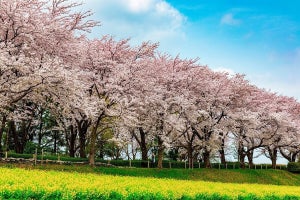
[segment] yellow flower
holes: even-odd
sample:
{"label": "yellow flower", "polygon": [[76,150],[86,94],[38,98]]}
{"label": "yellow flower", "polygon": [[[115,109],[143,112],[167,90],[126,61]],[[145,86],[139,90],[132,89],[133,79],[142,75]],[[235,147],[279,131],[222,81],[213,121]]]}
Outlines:
{"label": "yellow flower", "polygon": [[253,184],[244,184],[222,183],[198,181],[192,181],[165,179],[118,176],[77,173],[35,170],[15,169],[0,168],[0,191],[7,191],[11,192],[22,191],[28,191],[33,193],[44,191],[49,194],[60,191],[65,199],[72,199],[79,193],[87,195],[94,193],[99,193],[108,196],[112,192],[117,192],[125,197],[132,194],[141,195],[148,193],[153,194],[159,194],[166,198],[180,198],[184,195],[194,197],[198,194],[204,194],[208,195],[217,194],[221,196],[225,195],[233,198],[234,199],[239,196],[253,195],[261,197],[274,195],[281,197],[288,195],[293,196],[300,197],[300,187],[296,186],[284,186]]}

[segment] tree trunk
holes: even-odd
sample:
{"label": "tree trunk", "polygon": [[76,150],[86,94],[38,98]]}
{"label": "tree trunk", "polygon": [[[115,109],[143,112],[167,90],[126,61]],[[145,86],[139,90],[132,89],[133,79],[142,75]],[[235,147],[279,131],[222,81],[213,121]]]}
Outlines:
{"label": "tree trunk", "polygon": [[188,165],[189,169],[194,168],[192,167],[193,165],[193,149],[191,144],[189,142],[187,150],[188,156]]}
{"label": "tree trunk", "polygon": [[291,160],[291,162],[296,162],[296,159],[299,152],[295,153],[292,153]]}
{"label": "tree trunk", "polygon": [[70,129],[69,145],[69,156],[71,157],[75,157],[76,145],[77,132],[78,131],[74,130],[74,126],[72,125],[71,124]]}
{"label": "tree trunk", "polygon": [[0,157],[2,157],[3,153],[3,151],[2,146],[3,148],[2,143],[2,139],[6,123],[6,116],[3,116],[2,119],[0,131]]}
{"label": "tree trunk", "polygon": [[164,168],[163,167],[163,155],[164,151],[163,142],[158,136],[158,163],[157,167],[160,169]]}
{"label": "tree trunk", "polygon": [[79,152],[80,158],[86,158],[86,136],[89,125],[90,127],[90,122],[87,120],[83,120],[77,121],[76,119],[78,128],[79,136]]}
{"label": "tree trunk", "polygon": [[90,143],[89,156],[89,164],[94,167],[95,165],[96,148],[97,136],[97,130],[99,126],[101,120],[104,115],[104,111],[102,114],[100,114],[95,124],[92,128],[91,133]]}
{"label": "tree trunk", "polygon": [[273,156],[275,157],[272,157],[272,168],[275,169],[276,169],[277,160],[277,156]]}
{"label": "tree trunk", "polygon": [[118,148],[116,148],[116,152],[115,157],[116,160],[119,160],[121,156],[121,150]]}
{"label": "tree trunk", "polygon": [[254,168],[253,157],[253,152],[254,154],[253,150],[251,150],[247,152],[247,156],[250,168]]}
{"label": "tree trunk", "polygon": [[[21,127],[19,128],[21,128],[19,134],[19,138],[17,139],[21,140],[19,142],[20,147],[19,145],[19,150],[22,155],[24,153],[24,149],[27,142],[27,132],[28,134],[27,126],[25,121],[22,121],[21,123]],[[29,125],[30,127],[30,122]]]}
{"label": "tree trunk", "polygon": [[80,158],[86,158],[86,150],[85,152],[86,146],[86,136],[82,137],[80,137],[79,140],[79,154]]}
{"label": "tree trunk", "polygon": [[246,154],[244,152],[244,147],[241,141],[240,141],[238,145],[238,160],[240,164],[240,168],[245,169],[245,160]]}
{"label": "tree trunk", "polygon": [[96,143],[97,133],[96,135],[97,131],[97,127],[93,127],[92,131],[91,132],[90,144],[89,153],[89,163],[91,166],[95,166],[95,162],[96,148]]}
{"label": "tree trunk", "polygon": [[99,153],[99,158],[103,160],[104,160],[105,149],[104,151],[105,140],[101,139],[100,140],[98,143]]}
{"label": "tree trunk", "polygon": [[42,109],[41,108],[40,117],[40,123],[38,137],[38,147],[41,147],[42,139],[43,135],[42,131],[43,125],[43,114],[44,110]]}
{"label": "tree trunk", "polygon": [[9,151],[10,147],[10,140],[11,135],[10,131],[11,133],[10,128],[11,130],[10,125],[10,121],[8,121],[8,125],[7,126],[8,128],[5,140],[5,151]]}
{"label": "tree trunk", "polygon": [[125,149],[125,153],[127,157],[128,162],[131,158],[130,156],[130,152],[129,148],[130,150],[130,146],[131,145],[127,144],[127,148]]}
{"label": "tree trunk", "polygon": [[53,153],[57,153],[57,134],[55,130],[54,133],[53,138],[54,140]]}
{"label": "tree trunk", "polygon": [[9,123],[10,129],[9,128],[10,132],[11,137],[12,135],[13,141],[14,149],[16,153],[21,153],[21,150],[19,141],[19,137],[17,132],[15,123],[14,121],[10,121]]}
{"label": "tree trunk", "polygon": [[132,133],[131,133],[133,137],[134,137],[138,144],[140,148],[142,156],[142,161],[141,166],[143,167],[147,167],[148,155],[148,150],[147,146],[146,139],[147,132],[144,131],[142,127],[138,127],[138,130],[140,138],[137,135],[133,130]]}
{"label": "tree trunk", "polygon": [[272,168],[275,169],[276,169],[277,159],[277,155],[278,151],[277,148],[273,148],[275,149],[268,149],[269,151],[270,158],[272,162]]}
{"label": "tree trunk", "polygon": [[137,151],[133,148],[133,144],[132,147],[131,151],[132,157],[132,159],[135,160],[136,158]]}
{"label": "tree trunk", "polygon": [[148,150],[146,142],[146,131],[145,133],[141,127],[139,129],[140,137],[141,141],[140,139],[140,144],[142,156],[142,167],[147,167],[147,162],[146,162],[148,159]]}
{"label": "tree trunk", "polygon": [[226,164],[225,152],[223,147],[222,146],[220,151],[219,149],[220,157],[221,164],[225,164],[224,165]]}
{"label": "tree trunk", "polygon": [[207,150],[207,148],[204,148],[203,156],[204,164],[205,168],[211,168],[210,157],[210,151]]}
{"label": "tree trunk", "polygon": [[148,153],[147,149],[145,135],[146,137],[146,135],[142,128],[140,128],[141,145],[142,156],[142,160],[147,160],[148,158],[147,153]]}
{"label": "tree trunk", "polygon": [[225,165],[226,164],[225,151],[225,143],[224,134],[223,132],[218,134],[222,137],[221,140],[221,147],[219,151],[221,164]]}
{"label": "tree trunk", "polygon": [[290,151],[289,153],[285,153],[282,148],[278,149],[280,150],[281,155],[285,158],[290,162],[295,162],[298,154],[299,154],[300,151],[298,150],[294,152]]}
{"label": "tree trunk", "polygon": [[241,154],[240,152],[239,157],[240,168],[245,169],[245,157],[246,155],[242,153]]}

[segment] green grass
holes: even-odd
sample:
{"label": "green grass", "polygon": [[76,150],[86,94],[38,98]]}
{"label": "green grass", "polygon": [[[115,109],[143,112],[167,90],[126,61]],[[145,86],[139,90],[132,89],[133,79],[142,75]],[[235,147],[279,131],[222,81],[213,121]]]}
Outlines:
{"label": "green grass", "polygon": [[283,185],[287,185],[300,186],[300,175],[291,173],[287,171],[279,170],[253,170],[243,169],[229,170],[207,169],[195,169],[191,170],[177,169],[146,169],[124,168],[96,168],[94,171],[105,174],[116,175],[129,176],[148,177],[163,178],[167,178],[183,180],[198,180],[215,182],[230,183],[253,183],[262,184]]}
{"label": "green grass", "polygon": [[96,167],[73,165],[38,165],[34,166],[30,165],[4,164],[0,164],[5,167],[11,168],[20,167],[30,169],[36,169],[49,170],[64,171],[84,173],[88,173],[103,174],[121,176],[144,177],[161,178],[165,178],[181,180],[190,180],[199,181],[197,180],[205,181],[227,183],[253,183],[262,184],[281,185],[300,186],[300,174],[294,174],[287,171],[281,170],[260,170],[238,169],[232,170],[204,169],[195,169],[191,170],[187,169],[158,169],[136,168],[116,168],[100,167]]}

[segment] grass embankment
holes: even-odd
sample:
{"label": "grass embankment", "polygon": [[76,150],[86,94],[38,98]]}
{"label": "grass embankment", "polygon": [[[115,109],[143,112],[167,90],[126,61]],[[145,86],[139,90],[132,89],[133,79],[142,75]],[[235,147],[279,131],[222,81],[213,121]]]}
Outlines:
{"label": "grass embankment", "polygon": [[166,178],[184,180],[205,181],[227,183],[251,183],[262,184],[283,185],[287,185],[300,186],[300,175],[281,170],[244,170],[240,169],[234,170],[203,169],[186,170],[180,169],[165,169],[161,170],[157,169],[127,169],[123,168],[121,169],[111,168],[100,168],[94,170],[104,174],[127,176],[143,177]]}

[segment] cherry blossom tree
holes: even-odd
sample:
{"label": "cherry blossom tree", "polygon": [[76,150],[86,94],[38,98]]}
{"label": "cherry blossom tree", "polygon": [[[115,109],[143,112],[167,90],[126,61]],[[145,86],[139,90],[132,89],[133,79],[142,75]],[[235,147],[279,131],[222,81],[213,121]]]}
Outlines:
{"label": "cherry blossom tree", "polygon": [[97,137],[101,135],[101,131],[111,127],[122,113],[123,105],[127,101],[125,98],[130,96],[129,92],[126,88],[130,81],[132,71],[135,66],[139,66],[147,58],[153,54],[153,50],[156,48],[157,44],[144,43],[137,47],[131,47],[128,43],[129,40],[125,40],[115,41],[111,36],[105,36],[101,39],[96,39],[91,41],[87,41],[87,45],[84,51],[84,56],[80,70],[82,72],[85,82],[85,94],[84,98],[86,107],[85,105],[84,110],[92,121],[89,134],[90,138],[90,148],[89,152],[90,164],[94,166],[94,160],[96,149],[96,143]]}
{"label": "cherry blossom tree", "polygon": [[[65,86],[73,84],[67,82],[66,77],[71,76],[71,71],[66,71],[68,65],[69,67],[72,54],[74,59],[76,49],[70,48],[78,38],[77,34],[81,31],[87,31],[98,23],[85,19],[92,13],[88,12],[77,12],[72,10],[80,4],[62,0],[45,1],[41,0],[2,0],[0,3],[0,16],[1,20],[0,31],[0,99],[1,97],[0,110],[2,120],[1,137],[7,120],[19,118],[14,111],[16,106],[25,102],[49,102],[49,98],[53,103],[58,101],[65,101],[58,94],[68,92]],[[12,120],[11,124],[15,123]]]}

